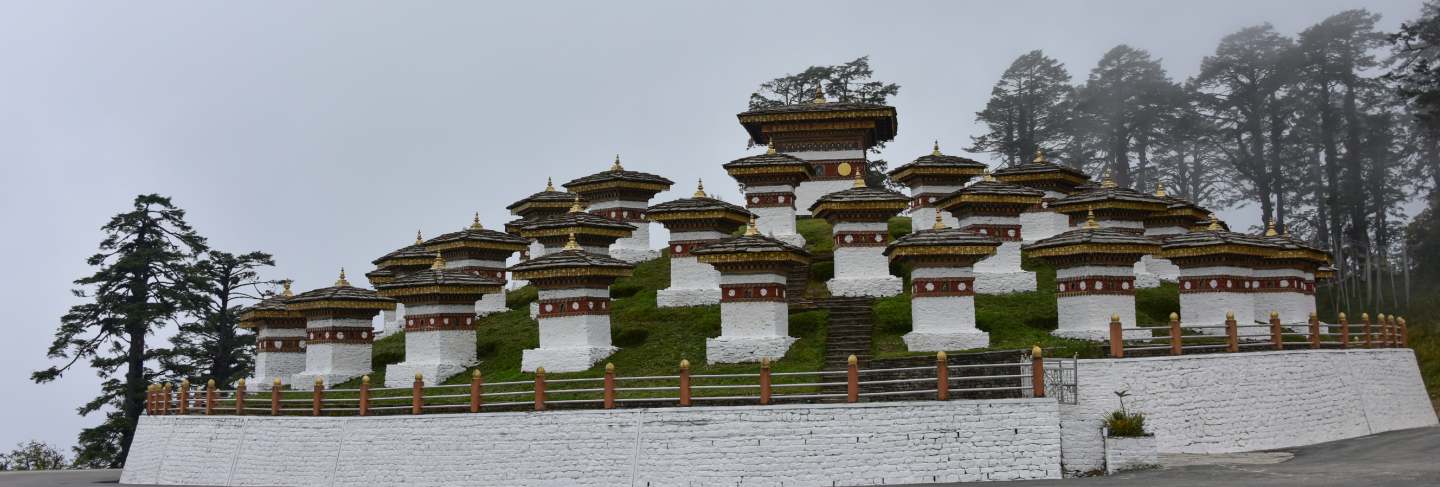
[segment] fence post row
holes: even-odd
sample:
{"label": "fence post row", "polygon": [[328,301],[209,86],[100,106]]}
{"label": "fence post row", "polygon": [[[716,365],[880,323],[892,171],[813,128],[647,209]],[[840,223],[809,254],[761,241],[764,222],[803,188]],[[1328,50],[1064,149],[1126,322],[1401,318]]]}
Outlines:
{"label": "fence post row", "polygon": [[947,354],[942,350],[936,354],[937,362],[936,376],[937,378],[937,399],[941,401],[946,401],[950,399],[949,383],[948,362]]}
{"label": "fence post row", "polygon": [[615,405],[615,368],[613,364],[607,362],[603,382],[603,409],[613,409]]}
{"label": "fence post row", "polygon": [[359,393],[359,405],[358,407],[360,416],[367,416],[369,412],[370,380],[370,376],[365,374],[362,378]]}
{"label": "fence post row", "polygon": [[538,367],[535,372],[534,387],[534,408],[537,412],[545,410],[545,371],[543,367]]}
{"label": "fence post row", "polygon": [[1272,310],[1270,313],[1270,324],[1272,339],[1272,346],[1274,350],[1283,350],[1283,331],[1278,312]]}
{"label": "fence post row", "polygon": [[322,377],[317,376],[314,382],[313,388],[312,405],[312,416],[320,416],[322,413],[322,409],[325,385]]}
{"label": "fence post row", "polygon": [[470,388],[470,412],[475,413],[480,412],[483,402],[482,394],[483,392],[483,380],[481,371],[477,368],[472,373]]}
{"label": "fence post row", "polygon": [[1111,357],[1116,358],[1123,358],[1124,354],[1123,331],[1121,322],[1118,314],[1112,314],[1111,320],[1109,324],[1110,346]]}
{"label": "fence post row", "polygon": [[858,402],[859,395],[858,372],[858,359],[854,354],[850,354],[847,360],[847,403],[854,403]]}
{"label": "fence post row", "polygon": [[1182,346],[1182,338],[1180,322],[1178,313],[1170,313],[1169,333],[1171,345],[1171,355],[1182,355],[1183,351]]}
{"label": "fence post row", "polygon": [[1372,348],[1372,328],[1370,318],[1368,312],[1362,312],[1361,318],[1363,323],[1363,330],[1364,338],[1363,342],[1365,348]]}
{"label": "fence post row", "polygon": [[1321,345],[1320,330],[1320,323],[1317,314],[1313,312],[1311,312],[1308,319],[1310,340],[1312,349],[1319,349]]}
{"label": "fence post row", "polygon": [[423,378],[422,373],[416,371],[412,385],[412,398],[411,413],[414,415],[418,415],[422,413],[423,407]]}
{"label": "fence post row", "polygon": [[1045,392],[1043,352],[1043,351],[1038,345],[1032,346],[1032,379],[1033,397],[1038,398],[1045,398]]}
{"label": "fence post row", "polygon": [[271,391],[271,412],[272,416],[280,414],[281,396],[281,389],[282,383],[279,377],[273,379]]}
{"label": "fence post row", "polygon": [[771,366],[769,357],[762,357],[761,361],[759,383],[760,381],[760,405],[769,405],[771,396],[771,379],[770,368]]}

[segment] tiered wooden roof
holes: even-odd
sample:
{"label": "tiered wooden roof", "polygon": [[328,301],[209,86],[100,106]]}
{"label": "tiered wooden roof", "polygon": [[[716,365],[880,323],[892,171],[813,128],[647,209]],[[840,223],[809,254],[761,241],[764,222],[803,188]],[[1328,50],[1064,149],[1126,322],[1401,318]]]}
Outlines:
{"label": "tiered wooden roof", "polygon": [[1078,186],[1086,184],[1089,180],[1089,176],[1078,170],[1048,161],[1043,151],[1037,151],[1036,156],[1031,162],[1011,166],[994,171],[993,175],[996,179],[1009,183],[1023,185],[1029,187],[1068,194],[1076,191]]}
{"label": "tiered wooden roof", "polygon": [[372,310],[377,311],[395,309],[396,304],[395,300],[378,295],[375,291],[352,286],[346,279],[343,268],[339,278],[333,286],[308,291],[294,296],[286,302],[287,309],[298,311],[337,309],[352,310]]}
{"label": "tiered wooden roof", "polygon": [[988,167],[984,164],[965,157],[941,154],[937,141],[931,153],[920,157],[909,163],[900,166],[888,172],[892,179],[901,184],[912,187],[925,184],[961,185],[972,177],[983,175]]}

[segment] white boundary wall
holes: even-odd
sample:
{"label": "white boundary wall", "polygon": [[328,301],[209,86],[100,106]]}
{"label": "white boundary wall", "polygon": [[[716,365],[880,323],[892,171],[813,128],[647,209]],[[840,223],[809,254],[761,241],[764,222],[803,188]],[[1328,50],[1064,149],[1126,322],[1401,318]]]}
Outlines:
{"label": "white boundary wall", "polygon": [[1129,411],[1144,413],[1147,430],[1154,434],[1160,453],[1225,453],[1295,447],[1438,423],[1427,394],[1413,353],[1410,349],[1375,349],[1367,350],[1315,350],[1193,355],[1189,356],[1082,360],[1078,363],[1078,406],[1061,405],[1064,469],[1071,473],[1103,468],[1104,457],[1101,418],[1120,407],[1115,391],[1129,391],[1124,403]]}
{"label": "white boundary wall", "polygon": [[129,484],[270,485],[276,486],[387,485],[440,486],[500,485],[606,486],[625,485],[850,485],[1060,478],[1060,436],[1057,404],[1051,399],[1013,399],[1007,400],[639,409],[330,418],[245,416],[143,416],[121,482]]}

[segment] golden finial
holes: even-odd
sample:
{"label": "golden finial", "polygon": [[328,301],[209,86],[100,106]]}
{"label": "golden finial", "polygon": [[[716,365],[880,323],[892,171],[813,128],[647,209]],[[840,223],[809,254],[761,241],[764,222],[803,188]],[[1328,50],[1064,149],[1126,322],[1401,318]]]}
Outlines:
{"label": "golden finial", "polygon": [[703,179],[697,179],[697,189],[693,195],[694,198],[703,198],[707,197],[707,196],[704,190],[703,183]]}
{"label": "golden finial", "polygon": [[1043,149],[1036,149],[1035,156],[1032,162],[1039,163],[1043,163],[1048,162],[1045,153]]}
{"label": "golden finial", "polygon": [[1212,213],[1210,216],[1210,223],[1206,230],[1212,231],[1219,231],[1223,229],[1217,217]]}
{"label": "golden finial", "polygon": [[416,372],[414,376],[415,381],[423,381],[423,376],[421,372]]}
{"label": "golden finial", "polygon": [[477,368],[472,371],[472,379],[478,379],[482,378],[482,374],[481,369]]}
{"label": "golden finial", "polygon": [[1106,169],[1103,173],[1101,185],[1102,188],[1112,188],[1117,187],[1117,184],[1113,178],[1110,170]]}
{"label": "golden finial", "polygon": [[994,182],[995,180],[991,171],[987,168],[984,173],[982,177],[982,181],[989,182]]}
{"label": "golden finial", "polygon": [[553,185],[553,180],[551,177],[547,177],[547,184],[545,188],[546,193],[547,192],[552,192],[556,191]]}
{"label": "golden finial", "polygon": [[317,375],[314,381],[314,385],[318,387],[323,386],[324,382],[324,380],[322,376]]}
{"label": "golden finial", "polygon": [[370,377],[369,375],[365,375],[363,376],[362,377],[362,383],[368,385],[371,381]]}
{"label": "golden finial", "polygon": [[574,194],[574,200],[570,209],[569,208],[569,213],[579,213],[585,211],[581,204],[579,194]]}
{"label": "golden finial", "polygon": [[614,161],[611,167],[610,166],[610,171],[623,171],[624,169],[620,162],[620,158],[618,154],[616,154]]}
{"label": "golden finial", "polygon": [[1043,349],[1036,344],[1032,346],[1031,353],[1031,357],[1038,358],[1043,357]]}
{"label": "golden finial", "polygon": [[293,297],[294,294],[291,288],[292,281],[288,279],[283,281],[282,282],[283,289],[282,296],[287,297]]}
{"label": "golden finial", "polygon": [[568,251],[571,250],[582,250],[577,241],[573,232],[570,232],[568,238],[568,239],[562,250]]}
{"label": "golden finial", "polygon": [[1090,229],[1097,229],[1101,227],[1099,226],[1092,208],[1087,208],[1087,212],[1086,221],[1083,228]]}
{"label": "golden finial", "polygon": [[934,143],[931,155],[934,156],[938,156],[942,155],[940,149],[938,145],[938,141],[937,139]]}
{"label": "golden finial", "polygon": [[475,212],[472,222],[472,224],[469,228],[472,230],[479,230],[484,229],[480,222],[479,213]]}
{"label": "golden finial", "polygon": [[415,244],[420,244],[423,242],[423,238],[420,230],[418,228],[417,230],[415,240]]}
{"label": "golden finial", "polygon": [[847,360],[847,364],[850,365],[857,365],[858,361],[858,359],[856,355],[852,354],[848,356]]}
{"label": "golden finial", "polygon": [[854,172],[854,177],[853,181],[852,188],[865,188],[867,187],[866,183],[864,179],[864,171],[863,167],[861,168],[856,168]]}
{"label": "golden finial", "polygon": [[933,225],[931,230],[941,230],[946,228],[943,222],[941,210],[937,208],[935,211],[935,216]]}
{"label": "golden finial", "polygon": [[688,369],[690,368],[690,364],[688,360],[689,359],[682,359],[679,364],[679,368],[682,369]]}
{"label": "golden finial", "polygon": [[1166,197],[1167,195],[1166,191],[1162,182],[1157,181],[1154,195],[1158,197]]}
{"label": "golden finial", "polygon": [[446,263],[441,253],[436,251],[435,257],[432,263],[431,269],[436,270],[440,270],[445,269]]}
{"label": "golden finial", "polygon": [[767,155],[773,155],[777,153],[774,141],[772,136],[769,140],[767,144]]}
{"label": "golden finial", "polygon": [[613,373],[615,368],[613,363],[609,362],[608,361],[605,367],[605,371]]}
{"label": "golden finial", "polygon": [[758,230],[756,224],[756,219],[753,215],[750,220],[744,233],[744,236],[751,236],[758,235]]}
{"label": "golden finial", "polygon": [[1267,227],[1264,236],[1269,237],[1274,237],[1280,234],[1276,231],[1276,222],[1274,218],[1270,218],[1267,223]]}
{"label": "golden finial", "polygon": [[825,95],[823,89],[823,84],[817,82],[815,97],[816,98],[812,101],[816,104],[821,104],[826,103]]}
{"label": "golden finial", "polygon": [[334,284],[336,286],[349,286],[351,285],[346,278],[346,274],[343,266],[340,270],[339,276],[337,280]]}

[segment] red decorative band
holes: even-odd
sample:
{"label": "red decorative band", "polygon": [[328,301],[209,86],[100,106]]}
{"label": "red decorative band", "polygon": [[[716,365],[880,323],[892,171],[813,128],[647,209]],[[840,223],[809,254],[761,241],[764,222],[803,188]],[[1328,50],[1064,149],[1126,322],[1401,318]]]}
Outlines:
{"label": "red decorative band", "polygon": [[1302,289],[1303,293],[1307,295],[1316,295],[1316,282],[1313,280],[1304,280],[1304,286]]}
{"label": "red decorative band", "polygon": [[598,297],[578,297],[574,298],[548,299],[539,301],[539,318],[551,318],[568,316],[591,315],[608,315],[610,310],[610,299]]}
{"label": "red decorative band", "polygon": [[785,207],[794,209],[795,196],[793,192],[769,192],[767,193],[751,193],[746,195],[746,207],[751,208]]}
{"label": "red decorative band", "polygon": [[1305,279],[1298,277],[1258,277],[1252,279],[1252,282],[1258,281],[1259,287],[1254,292],[1275,293],[1305,293],[1309,284]]}
{"label": "red decorative band", "polygon": [[1134,276],[1079,276],[1060,279],[1057,279],[1057,296],[1119,295],[1134,295]]}
{"label": "red decorative band", "polygon": [[315,328],[307,330],[307,340],[310,345],[330,343],[353,344],[370,344],[374,337],[371,329],[364,327],[328,327],[326,328]]}
{"label": "red decorative band", "polygon": [[912,278],[912,297],[947,297],[974,296],[974,277],[958,277],[954,278]]}
{"label": "red decorative band", "polygon": [[973,224],[963,227],[964,230],[968,230],[978,234],[988,236],[1003,241],[1022,241],[1021,225],[1015,224]]}
{"label": "red decorative band", "polygon": [[811,165],[814,170],[812,174],[812,180],[848,180],[854,178],[854,171],[858,170],[865,167],[866,161],[862,159],[855,159],[851,160],[841,160],[811,161]]}
{"label": "red decorative band", "polygon": [[444,314],[431,314],[407,316],[404,328],[406,332],[441,331],[463,331],[474,330],[472,313],[446,313]]}
{"label": "red decorative band", "polygon": [[699,240],[671,241],[669,245],[670,247],[671,257],[689,257],[694,249],[720,241],[717,239],[709,239],[707,240]]}
{"label": "red decorative band", "polygon": [[721,284],[721,302],[785,302],[786,284]]}
{"label": "red decorative band", "polygon": [[623,222],[646,222],[644,210],[627,208],[609,208],[607,209],[601,209],[591,210],[590,213],[596,215]]}
{"label": "red decorative band", "polygon": [[910,205],[910,209],[921,208],[929,208],[941,198],[946,195],[938,193],[922,193],[913,196]]}
{"label": "red decorative band", "polygon": [[1251,290],[1259,287],[1258,280],[1244,276],[1222,275],[1202,276],[1182,277],[1179,281],[1180,293],[1209,293],[1213,292],[1240,293],[1253,292]]}
{"label": "red decorative band", "polygon": [[497,279],[503,282],[506,281],[506,272],[503,268],[499,268],[475,266],[466,266],[458,268],[469,274]]}
{"label": "red decorative band", "polygon": [[837,232],[833,235],[835,247],[885,247],[889,242],[889,235],[888,231],[844,231]]}
{"label": "red decorative band", "polygon": [[303,337],[277,337],[257,338],[256,343],[256,353],[304,353],[304,349],[301,343],[306,339]]}

